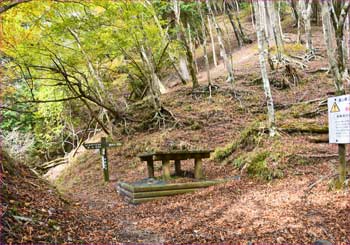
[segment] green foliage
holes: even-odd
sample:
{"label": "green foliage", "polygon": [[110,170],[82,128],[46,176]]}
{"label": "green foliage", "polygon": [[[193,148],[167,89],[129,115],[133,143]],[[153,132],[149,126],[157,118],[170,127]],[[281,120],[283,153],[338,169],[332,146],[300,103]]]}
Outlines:
{"label": "green foliage", "polygon": [[[34,1],[21,5],[2,15],[3,37],[0,53],[10,57],[6,63],[4,88],[1,95],[4,99],[4,104],[18,111],[28,110],[32,113],[23,114],[12,111],[5,111],[0,127],[5,131],[10,131],[17,128],[25,132],[35,132],[36,146],[45,153],[60,151],[62,141],[68,137],[74,144],[74,136],[70,136],[72,131],[81,131],[90,120],[91,115],[86,112],[86,105],[79,100],[61,101],[57,103],[30,103],[26,101],[49,101],[75,97],[81,94],[88,96],[87,100],[94,113],[100,113],[101,104],[109,108],[123,109],[125,96],[131,94],[130,98],[139,99],[146,95],[148,87],[147,83],[150,78],[150,73],[141,56],[140,51],[143,47],[154,61],[156,71],[160,78],[167,73],[169,63],[167,52],[173,52],[178,47],[176,43],[165,44],[163,39],[162,32],[154,18],[154,9],[143,1],[87,1],[61,2],[45,0],[46,1]],[[159,23],[162,27],[167,21],[160,19]]]}

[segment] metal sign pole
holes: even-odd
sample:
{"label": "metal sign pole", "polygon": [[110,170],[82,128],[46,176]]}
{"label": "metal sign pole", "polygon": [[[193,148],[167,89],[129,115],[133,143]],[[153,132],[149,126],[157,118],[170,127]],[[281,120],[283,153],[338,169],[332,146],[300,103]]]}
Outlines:
{"label": "metal sign pole", "polygon": [[108,166],[107,149],[108,145],[107,144],[106,137],[101,137],[101,147],[100,151],[102,163],[102,167],[104,176],[104,179],[107,183],[109,180],[109,171]]}

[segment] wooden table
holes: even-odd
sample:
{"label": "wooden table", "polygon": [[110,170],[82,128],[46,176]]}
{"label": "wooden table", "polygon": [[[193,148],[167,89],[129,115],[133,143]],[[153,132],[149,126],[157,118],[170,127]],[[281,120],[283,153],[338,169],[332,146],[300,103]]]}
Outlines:
{"label": "wooden table", "polygon": [[162,171],[163,179],[166,180],[170,179],[170,161],[174,159],[175,165],[175,175],[180,176],[182,172],[181,169],[181,160],[194,159],[194,175],[196,179],[203,179],[202,159],[209,158],[212,150],[197,150],[195,151],[161,151],[150,153],[146,153],[138,155],[141,161],[147,161],[148,175],[149,178],[154,178],[154,161],[162,161]]}

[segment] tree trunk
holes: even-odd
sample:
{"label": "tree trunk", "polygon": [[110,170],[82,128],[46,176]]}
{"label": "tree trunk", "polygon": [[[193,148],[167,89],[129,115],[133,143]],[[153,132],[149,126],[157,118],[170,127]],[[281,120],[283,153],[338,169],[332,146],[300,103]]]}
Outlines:
{"label": "tree trunk", "polygon": [[218,66],[216,54],[215,45],[214,39],[212,31],[212,27],[211,23],[210,18],[211,17],[207,16],[208,23],[209,33],[211,41],[212,50],[213,58],[213,62],[216,68]]}
{"label": "tree trunk", "polygon": [[222,37],[222,33],[221,29],[217,23],[215,19],[215,17],[211,9],[209,2],[209,0],[206,0],[207,7],[209,12],[210,17],[211,15],[212,20],[217,32],[217,35],[220,48],[220,54],[224,61],[224,64],[226,68],[228,73],[228,77],[227,82],[233,83],[234,81],[233,68],[232,63],[227,54],[224,43]]}
{"label": "tree trunk", "polygon": [[197,0],[197,5],[199,14],[200,14],[202,34],[203,43],[202,44],[204,56],[207,73],[207,76],[208,86],[211,86],[211,81],[210,66],[208,57],[207,52],[207,37],[206,33],[205,22],[201,8],[201,4],[200,0]]}
{"label": "tree trunk", "polygon": [[293,26],[298,26],[299,24],[300,19],[298,11],[296,4],[296,0],[291,0],[290,2],[292,10],[293,16],[295,21],[295,25]]}
{"label": "tree trunk", "polygon": [[305,32],[306,44],[307,52],[312,53],[314,52],[313,48],[312,39],[311,24],[312,6],[312,0],[309,0],[307,4],[307,6],[305,1],[299,1],[300,10],[301,12],[301,16],[302,16],[305,28]]}
{"label": "tree trunk", "polygon": [[248,44],[252,43],[252,41],[245,33],[242,27],[239,16],[237,15],[239,14],[235,14],[236,20],[238,25],[239,31],[240,36],[243,41],[243,43]]}
{"label": "tree trunk", "polygon": [[150,55],[148,54],[143,46],[141,46],[141,50],[142,58],[146,67],[147,67],[150,74],[150,78],[147,79],[150,92],[154,108],[157,112],[160,112],[162,107],[160,99],[160,90],[158,86],[159,84],[159,79],[156,73],[155,72],[154,65],[152,64],[150,58],[149,60]]}
{"label": "tree trunk", "polygon": [[180,6],[178,1],[177,0],[173,0],[173,8],[175,16],[176,24],[178,28],[178,40],[181,41],[184,46],[186,54],[187,62],[180,55],[180,67],[183,72],[183,75],[186,80],[186,76],[188,76],[188,68],[190,73],[192,80],[193,89],[198,87],[199,86],[194,66],[194,60],[193,55],[186,37],[185,32],[183,25],[180,20]]}
{"label": "tree trunk", "polygon": [[226,10],[226,7],[225,9],[226,13],[228,17],[234,31],[235,36],[239,47],[242,47],[242,43],[239,35],[238,29],[235,23],[234,22],[232,15],[233,14],[229,11],[231,10]]}
{"label": "tree trunk", "polygon": [[189,40],[189,45],[192,55],[194,58],[195,71],[197,75],[198,71],[198,66],[195,54],[195,50],[192,39],[192,34],[191,30],[190,25],[191,24],[187,23],[187,27]]}
{"label": "tree trunk", "polygon": [[[145,0],[145,5],[149,5],[152,9],[153,10],[152,14],[154,19],[162,38],[162,43],[165,48],[166,45],[168,44],[166,43],[171,41],[171,39],[167,31],[164,31],[161,25],[156,12],[152,4],[149,0]],[[173,55],[169,52],[167,52],[168,55],[171,63],[176,73],[179,77],[183,84],[186,84],[189,79],[189,75],[186,81],[181,72],[176,65],[175,59]],[[165,90],[160,92],[163,93],[161,94],[166,93],[166,87],[162,84],[160,84],[160,88],[162,88],[162,86]]]}
{"label": "tree trunk", "polygon": [[267,73],[266,60],[266,55],[268,51],[264,48],[267,46],[264,44],[265,40],[264,35],[264,28],[261,24],[262,19],[261,16],[261,12],[264,11],[264,3],[258,0],[253,1],[254,5],[255,12],[256,28],[258,42],[259,54],[259,60],[262,77],[267,104],[268,112],[269,133],[272,138],[276,133],[275,121],[274,108],[273,100],[270,87],[270,84]]}
{"label": "tree trunk", "polygon": [[283,42],[282,31],[278,25],[278,21],[275,8],[274,3],[273,1],[266,1],[267,13],[268,17],[269,23],[271,26],[272,33],[275,43],[278,54],[278,55],[279,60],[282,56],[283,51],[284,52]]}

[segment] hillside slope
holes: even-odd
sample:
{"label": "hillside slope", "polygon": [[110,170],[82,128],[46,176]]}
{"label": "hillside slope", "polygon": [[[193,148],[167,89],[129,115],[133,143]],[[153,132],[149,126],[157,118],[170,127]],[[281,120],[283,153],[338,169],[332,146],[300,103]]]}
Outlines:
{"label": "hillside slope", "polygon": [[[323,101],[335,92],[331,75],[317,71],[329,65],[323,55],[308,63],[306,69],[297,71],[301,81],[295,85],[284,87],[285,75],[282,69],[270,74],[276,109],[277,124],[280,135],[274,139],[269,139],[264,132],[264,126],[266,110],[264,92],[259,80],[260,74],[255,43],[234,53],[236,79],[233,92],[231,84],[225,84],[223,75],[216,77],[215,83],[218,87],[210,99],[205,91],[205,79],[201,79],[202,93],[192,94],[190,87],[176,87],[162,98],[167,109],[171,110],[178,121],[176,126],[147,127],[142,121],[147,115],[145,106],[140,104],[129,112],[136,119],[120,127],[116,137],[124,146],[109,150],[111,183],[103,184],[99,155],[92,151],[85,151],[76,160],[60,177],[56,182],[60,189],[71,194],[72,198],[90,210],[88,216],[98,211],[100,216],[94,216],[96,224],[94,232],[106,231],[102,237],[88,237],[88,242],[107,242],[116,240],[121,242],[218,243],[258,242],[263,243],[311,243],[320,239],[325,239],[335,243],[350,243],[350,197],[348,191],[329,191],[331,177],[336,173],[337,163],[337,147],[327,143],[327,124],[327,116]],[[134,181],[146,178],[146,166],[136,156],[140,153],[154,149],[171,149],[175,146],[185,145],[186,147],[199,149],[223,147],[228,150],[231,142],[239,142],[241,134],[255,124],[257,131],[250,141],[231,152],[225,152],[226,156],[223,161],[209,160],[204,161],[205,174],[208,179],[230,177],[240,175],[240,179],[192,194],[179,196],[160,201],[134,206],[126,203],[115,191],[114,185],[118,181]],[[315,27],[315,43],[319,53],[324,54],[321,28]],[[287,47],[291,54],[302,55],[304,50],[291,44]],[[265,157],[257,161],[263,169],[249,169],[247,162],[253,163],[261,155]],[[184,170],[192,171],[193,162],[184,161]],[[157,164],[156,175],[160,177],[161,169]],[[249,54],[248,60],[243,54]],[[260,174],[266,170],[266,175]],[[291,36],[296,34],[286,33]]]}

